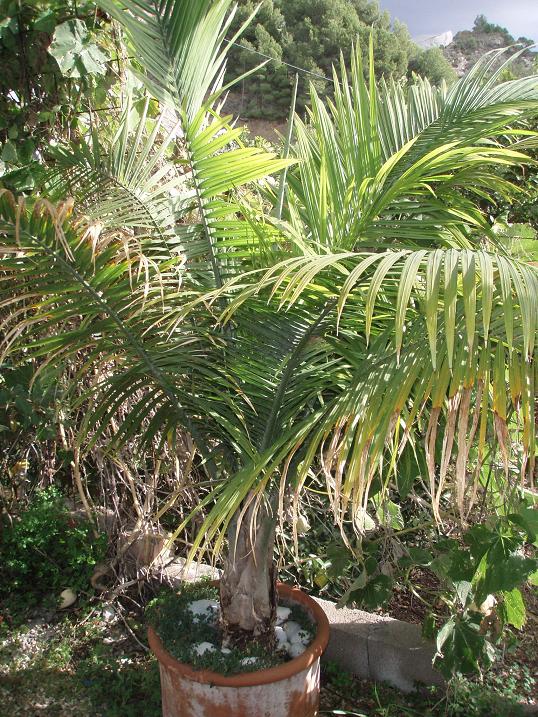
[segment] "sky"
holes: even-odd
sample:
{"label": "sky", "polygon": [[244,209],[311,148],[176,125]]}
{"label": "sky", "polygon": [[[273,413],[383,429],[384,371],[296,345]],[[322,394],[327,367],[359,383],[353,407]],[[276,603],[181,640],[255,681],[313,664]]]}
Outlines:
{"label": "sky", "polygon": [[406,23],[412,36],[440,34],[449,30],[455,34],[458,30],[472,29],[475,17],[479,14],[484,14],[490,22],[506,27],[515,38],[525,36],[538,42],[538,0],[378,0],[381,8],[388,10],[392,16]]}

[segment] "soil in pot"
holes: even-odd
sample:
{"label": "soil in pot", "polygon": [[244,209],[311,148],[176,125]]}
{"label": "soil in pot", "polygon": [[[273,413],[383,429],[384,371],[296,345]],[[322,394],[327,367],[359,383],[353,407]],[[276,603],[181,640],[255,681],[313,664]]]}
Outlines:
{"label": "soil in pot", "polygon": [[220,625],[219,597],[218,588],[208,580],[195,583],[186,584],[179,590],[164,589],[148,606],[148,620],[159,636],[166,651],[181,663],[190,665],[193,670],[208,670],[224,675],[233,675],[265,669],[280,665],[302,654],[314,638],[316,627],[307,611],[295,604],[282,599],[277,610],[277,623],[275,627],[276,649],[271,651],[263,644],[253,641],[241,648],[226,645]]}

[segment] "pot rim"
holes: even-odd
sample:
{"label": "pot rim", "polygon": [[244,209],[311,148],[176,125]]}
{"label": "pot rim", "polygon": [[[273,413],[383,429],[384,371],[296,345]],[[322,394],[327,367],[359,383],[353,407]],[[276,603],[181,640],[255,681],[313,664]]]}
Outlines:
{"label": "pot rim", "polygon": [[197,671],[187,664],[180,662],[166,651],[160,638],[152,627],[148,626],[148,636],[150,647],[162,665],[181,676],[200,683],[229,687],[245,687],[272,683],[287,679],[309,668],[323,654],[329,639],[329,624],[327,616],[319,604],[311,597],[297,588],[278,582],[277,587],[277,592],[279,596],[302,605],[310,612],[316,623],[317,629],[315,638],[302,654],[280,665],[256,671],[227,676],[208,670]]}

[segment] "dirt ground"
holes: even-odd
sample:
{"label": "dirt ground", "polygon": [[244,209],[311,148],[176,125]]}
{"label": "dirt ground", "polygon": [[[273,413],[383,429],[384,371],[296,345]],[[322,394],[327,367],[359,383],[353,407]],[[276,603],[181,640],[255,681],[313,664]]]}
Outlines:
{"label": "dirt ground", "polygon": [[229,93],[224,107],[224,111],[238,118],[237,124],[247,126],[252,138],[261,137],[272,143],[278,143],[280,140],[280,136],[285,136],[287,124],[287,119],[281,119],[271,120],[248,118],[243,115],[243,105],[240,94],[234,93]]}

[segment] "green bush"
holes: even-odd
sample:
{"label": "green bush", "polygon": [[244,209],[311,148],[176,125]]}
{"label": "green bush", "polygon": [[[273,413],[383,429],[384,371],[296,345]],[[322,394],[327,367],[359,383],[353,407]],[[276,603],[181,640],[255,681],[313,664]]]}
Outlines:
{"label": "green bush", "polygon": [[478,48],[478,41],[476,37],[472,32],[468,31],[461,31],[456,34],[454,41],[454,45],[464,52],[472,52]]}
{"label": "green bush", "polygon": [[[424,636],[437,642],[436,668],[449,679],[457,675],[477,673],[499,660],[511,637],[524,627],[527,619],[525,592],[538,586],[538,563],[535,549],[538,545],[538,511],[529,497],[516,498],[481,521],[470,525],[459,533],[452,528],[447,534],[432,524],[425,523],[414,502],[403,501],[399,504],[373,496],[364,517],[365,536],[360,546],[349,539],[353,552],[323,520],[323,502],[314,502],[304,513],[309,529],[303,538],[294,574],[288,567],[280,577],[285,580],[295,580],[323,597],[371,611],[388,605],[394,597],[397,607],[400,594],[412,594],[425,611],[422,616]],[[427,576],[421,585],[420,576]]]}
{"label": "green bush", "polygon": [[417,48],[416,53],[409,59],[408,72],[410,76],[414,73],[424,77],[428,77],[432,83],[437,85],[444,81],[449,85],[454,83],[457,78],[456,73],[444,55],[442,50],[438,47],[433,47],[424,50]]}
{"label": "green bush", "polygon": [[[70,0],[0,0],[0,146],[0,185],[15,191],[26,191],[34,188],[41,175],[43,157],[47,155],[51,139],[59,138],[67,132],[76,133],[81,113],[92,101],[92,106],[107,105],[107,92],[115,78],[108,65],[109,58],[101,47],[107,43],[106,28],[109,20],[96,6],[93,0],[81,0],[77,3]],[[97,31],[100,31],[100,42],[96,41]]]}
{"label": "green bush", "polygon": [[52,487],[36,493],[28,507],[12,525],[4,525],[0,547],[0,600],[10,596],[21,596],[23,605],[31,605],[37,603],[43,595],[52,591],[59,591],[68,587],[76,591],[90,587],[89,579],[95,565],[104,555],[107,538],[103,535],[95,538],[89,521],[75,521],[67,509],[61,494],[56,488]]}

